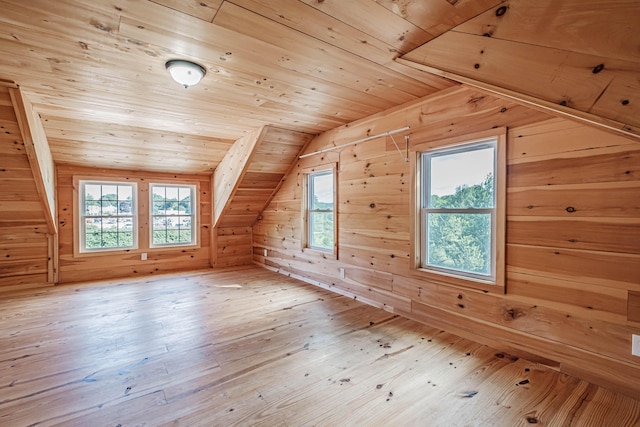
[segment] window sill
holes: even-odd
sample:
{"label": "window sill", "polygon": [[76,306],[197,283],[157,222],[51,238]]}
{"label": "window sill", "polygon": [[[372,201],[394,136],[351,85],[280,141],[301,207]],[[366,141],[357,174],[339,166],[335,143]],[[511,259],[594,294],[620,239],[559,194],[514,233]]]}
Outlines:
{"label": "window sill", "polygon": [[410,269],[410,276],[418,279],[427,281],[435,284],[473,290],[481,291],[485,293],[489,293],[505,294],[505,289],[504,282],[500,283],[500,281],[496,282],[458,275],[451,273],[438,271],[422,268]]}
{"label": "window sill", "polygon": [[302,248],[302,252],[306,254],[309,254],[321,257],[324,259],[337,260],[338,258],[337,252],[333,251],[325,251],[317,249],[306,247],[307,248]]}
{"label": "window sill", "polygon": [[75,258],[106,256],[120,256],[147,253],[151,253],[174,252],[178,251],[183,252],[191,252],[202,248],[199,244],[194,245],[169,246],[161,247],[138,248],[122,249],[107,249],[73,253]]}

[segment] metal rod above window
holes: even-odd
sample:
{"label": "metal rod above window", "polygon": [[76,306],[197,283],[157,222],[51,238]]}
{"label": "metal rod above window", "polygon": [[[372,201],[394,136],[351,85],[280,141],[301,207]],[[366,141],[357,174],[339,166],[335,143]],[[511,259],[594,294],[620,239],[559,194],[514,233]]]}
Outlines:
{"label": "metal rod above window", "polygon": [[385,132],[375,135],[367,137],[354,141],[340,145],[327,148],[323,149],[310,153],[299,156],[300,159],[323,153],[339,149],[360,143],[379,138],[384,136],[388,136],[409,130],[411,126],[406,126],[401,128]]}

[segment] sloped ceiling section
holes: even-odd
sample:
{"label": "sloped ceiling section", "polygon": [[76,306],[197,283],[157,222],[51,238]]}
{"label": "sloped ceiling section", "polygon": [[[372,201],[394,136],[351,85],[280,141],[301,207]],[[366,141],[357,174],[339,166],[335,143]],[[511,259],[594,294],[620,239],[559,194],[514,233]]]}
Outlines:
{"label": "sloped ceiling section", "polygon": [[402,56],[399,62],[465,83],[488,89],[559,113],[592,122],[629,135],[640,137],[640,8],[637,0],[596,1],[574,0],[511,0],[498,5]]}
{"label": "sloped ceiling section", "polygon": [[[400,3],[390,0],[319,1],[315,0],[0,0],[0,78],[15,80],[41,116],[55,162],[82,166],[181,173],[212,173],[235,142],[265,125],[314,135],[453,86],[457,83],[399,64],[394,59],[496,4],[500,0],[453,1],[449,0],[416,0]],[[199,85],[186,90],[171,80],[164,65],[170,59],[188,59],[204,65],[208,73]]]}

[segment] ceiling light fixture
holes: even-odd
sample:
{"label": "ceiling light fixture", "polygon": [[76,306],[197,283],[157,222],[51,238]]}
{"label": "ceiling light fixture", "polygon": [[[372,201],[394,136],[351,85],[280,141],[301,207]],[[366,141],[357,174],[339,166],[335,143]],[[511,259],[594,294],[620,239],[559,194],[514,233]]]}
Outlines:
{"label": "ceiling light fixture", "polygon": [[182,60],[169,60],[165,65],[167,70],[175,81],[186,88],[193,86],[199,83],[206,73],[205,68],[193,62]]}

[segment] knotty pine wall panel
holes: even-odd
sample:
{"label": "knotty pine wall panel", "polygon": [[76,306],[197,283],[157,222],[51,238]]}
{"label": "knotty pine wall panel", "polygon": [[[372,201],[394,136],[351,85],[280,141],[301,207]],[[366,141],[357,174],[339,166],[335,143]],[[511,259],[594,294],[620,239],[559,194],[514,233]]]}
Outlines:
{"label": "knotty pine wall panel", "polygon": [[7,86],[0,86],[0,291],[26,286],[38,286],[49,283],[49,250],[48,229],[32,171]]}
{"label": "knotty pine wall panel", "polygon": [[214,249],[216,252],[214,267],[223,267],[244,265],[251,264],[253,256],[252,253],[253,249],[252,244],[252,228],[240,225],[236,227],[223,228],[219,227],[214,230],[216,234],[216,240],[214,244]]}
{"label": "knotty pine wall panel", "polygon": [[[90,280],[140,276],[174,271],[203,269],[210,267],[211,225],[212,221],[211,180],[210,175],[180,175],[161,173],[113,170],[109,169],[94,169],[65,165],[61,165],[57,167],[58,185],[58,207],[60,283],[66,283]],[[74,255],[74,245],[78,244],[74,236],[73,176],[90,177],[97,179],[123,179],[143,185],[147,183],[186,183],[199,185],[198,211],[199,241],[198,247],[153,248],[140,244],[138,249],[127,251],[104,252],[100,254],[84,254]],[[141,252],[145,252],[149,255],[146,261],[141,260]],[[149,193],[145,192],[138,197],[147,197]]]}
{"label": "knotty pine wall panel", "polygon": [[[468,88],[455,88],[320,135],[310,145],[308,152],[406,125],[411,126],[410,145],[502,126],[508,127],[507,172],[507,282],[505,295],[489,294],[414,277],[410,271],[410,195],[414,184],[410,169],[389,138],[347,147],[339,154],[326,153],[301,160],[253,228],[254,263],[368,303],[550,365],[563,371],[640,398],[640,358],[631,355],[631,335],[640,333],[636,315],[627,312],[637,306],[628,297],[639,293],[640,279],[640,204],[640,142],[565,119],[554,118]],[[302,168],[339,160],[338,193],[338,259],[301,250],[302,216]],[[396,139],[404,149],[404,139]]]}

